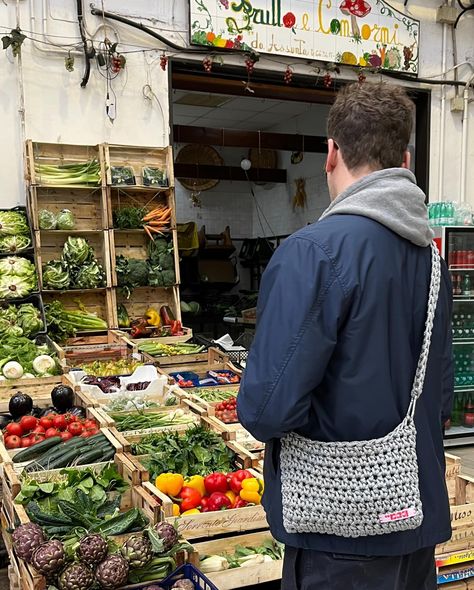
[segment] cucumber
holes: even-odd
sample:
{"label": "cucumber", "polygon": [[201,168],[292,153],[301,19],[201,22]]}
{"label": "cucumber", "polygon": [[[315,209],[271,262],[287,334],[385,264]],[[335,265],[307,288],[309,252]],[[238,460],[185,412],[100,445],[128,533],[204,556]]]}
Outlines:
{"label": "cucumber", "polygon": [[109,461],[113,459],[115,455],[115,448],[111,448],[110,450],[106,451],[104,451],[102,457],[101,461]]}
{"label": "cucumber", "polygon": [[74,448],[61,455],[50,460],[48,464],[44,466],[47,469],[54,469],[59,468],[66,467],[73,463],[75,459],[79,456],[80,452],[79,448]]}
{"label": "cucumber", "polygon": [[103,454],[103,451],[100,447],[95,449],[89,450],[86,452],[82,452],[74,462],[74,465],[86,465],[86,464],[98,462],[98,460],[102,458]]}
{"label": "cucumber", "polygon": [[16,454],[12,459],[13,463],[18,463],[32,460],[42,455],[46,451],[51,448],[61,443],[61,439],[58,435],[58,437],[52,437],[38,443],[31,447],[27,447]]}
{"label": "cucumber", "polygon": [[74,448],[83,444],[83,440],[77,437],[69,440],[61,443],[61,444],[54,447],[42,455],[40,461],[41,461],[58,456],[70,449]]}

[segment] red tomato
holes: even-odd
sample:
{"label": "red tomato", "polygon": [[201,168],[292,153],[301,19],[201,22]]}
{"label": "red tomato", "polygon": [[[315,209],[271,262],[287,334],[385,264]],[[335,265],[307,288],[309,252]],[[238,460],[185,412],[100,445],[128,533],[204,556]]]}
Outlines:
{"label": "red tomato", "polygon": [[31,444],[34,445],[46,439],[44,433],[33,433],[31,437]]}
{"label": "red tomato", "polygon": [[15,422],[11,422],[6,426],[5,430],[8,435],[13,435],[18,437],[22,436],[23,432],[23,428],[22,427],[19,423]]}
{"label": "red tomato", "polygon": [[21,440],[21,448],[24,448],[29,447],[32,445],[32,441],[31,437],[30,437],[26,436],[28,437],[23,437]]}
{"label": "red tomato", "polygon": [[45,433],[45,438],[49,438],[57,436],[59,436],[59,431],[55,428],[48,428]]}
{"label": "red tomato", "polygon": [[66,441],[72,438],[73,438],[73,436],[70,432],[66,431],[60,433],[60,436],[63,441]]}
{"label": "red tomato", "polygon": [[76,416],[72,414],[68,413],[67,412],[64,416],[66,420],[67,424],[74,422],[78,422],[79,420],[80,419]]}
{"label": "red tomato", "polygon": [[50,414],[41,418],[40,417],[39,424],[46,430],[54,425],[53,424],[53,419],[54,415]]}
{"label": "red tomato", "polygon": [[61,431],[67,430],[66,429],[68,425],[65,416],[61,415],[55,415],[53,419],[53,427]]}
{"label": "red tomato", "polygon": [[82,435],[81,434],[83,431],[83,426],[78,422],[73,422],[68,425],[67,430],[74,436]]}
{"label": "red tomato", "polygon": [[83,431],[80,435],[81,438],[87,438],[93,435],[90,433],[93,432],[89,430],[85,430],[87,431]]}
{"label": "red tomato", "polygon": [[93,419],[88,419],[84,421],[83,426],[85,430],[96,429],[98,425],[97,426],[97,422]]}
{"label": "red tomato", "polygon": [[22,442],[19,436],[13,435],[9,435],[5,440],[5,445],[7,449],[13,449],[20,448]]}
{"label": "red tomato", "polygon": [[31,434],[40,434],[44,435],[45,431],[45,428],[39,424],[32,430]]}
{"label": "red tomato", "polygon": [[97,428],[92,428],[85,431],[89,433],[89,436],[93,436],[99,433],[99,429]]}
{"label": "red tomato", "polygon": [[28,415],[26,415],[21,417],[20,424],[24,433],[27,433],[34,429],[37,425],[38,421],[34,416]]}

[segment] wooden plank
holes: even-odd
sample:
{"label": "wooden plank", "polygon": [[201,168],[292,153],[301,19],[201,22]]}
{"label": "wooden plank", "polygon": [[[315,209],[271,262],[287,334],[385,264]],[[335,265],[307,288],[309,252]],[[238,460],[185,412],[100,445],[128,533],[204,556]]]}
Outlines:
{"label": "wooden plank", "polygon": [[244,131],[236,129],[222,129],[196,126],[174,125],[173,130],[175,143],[187,143],[225,147],[235,147],[269,149],[288,151],[299,151],[307,153],[327,153],[327,137],[301,134],[274,133],[263,131]]}
{"label": "wooden plank", "polygon": [[245,171],[239,166],[221,166],[194,164],[183,164],[175,162],[174,166],[174,170],[176,178],[211,179],[234,181],[245,181],[249,180],[255,182],[287,183],[287,173],[286,169],[275,169],[255,168]]}

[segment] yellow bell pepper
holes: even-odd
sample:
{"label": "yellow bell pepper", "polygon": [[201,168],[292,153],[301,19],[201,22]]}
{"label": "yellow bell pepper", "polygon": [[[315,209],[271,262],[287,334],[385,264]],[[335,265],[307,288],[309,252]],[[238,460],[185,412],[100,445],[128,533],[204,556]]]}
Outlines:
{"label": "yellow bell pepper", "polygon": [[181,474],[169,473],[163,473],[158,476],[155,481],[155,486],[163,493],[169,496],[176,497],[180,492],[184,484],[184,479]]}
{"label": "yellow bell pepper", "polygon": [[181,512],[181,516],[192,515],[196,514],[200,514],[200,510],[196,508],[192,509],[190,509],[182,513]]}
{"label": "yellow bell pepper", "polygon": [[236,499],[237,496],[236,495],[233,491],[230,490],[224,493],[228,497],[232,504],[232,506],[234,506]]}
{"label": "yellow bell pepper", "polygon": [[262,495],[264,490],[264,485],[262,480],[255,478],[249,478],[242,481],[242,488],[240,492],[240,498],[245,501],[254,504],[260,504]]}
{"label": "yellow bell pepper", "polygon": [[173,516],[180,516],[180,508],[178,504],[173,503],[172,510],[173,512]]}
{"label": "yellow bell pepper", "polygon": [[184,485],[188,487],[192,488],[196,490],[200,493],[201,497],[206,495],[206,489],[204,483],[204,477],[199,475],[195,475],[191,477],[187,479],[186,478]]}
{"label": "yellow bell pepper", "polygon": [[161,323],[161,318],[159,313],[155,308],[151,307],[146,311],[145,315],[148,325],[155,327],[160,327]]}

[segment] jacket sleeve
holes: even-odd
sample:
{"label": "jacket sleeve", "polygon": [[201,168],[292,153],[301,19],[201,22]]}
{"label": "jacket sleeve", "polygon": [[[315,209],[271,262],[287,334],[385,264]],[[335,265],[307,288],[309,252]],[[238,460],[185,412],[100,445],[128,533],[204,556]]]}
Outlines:
{"label": "jacket sleeve", "polygon": [[256,335],[250,351],[238,397],[238,411],[239,419],[246,429],[257,439],[264,442],[305,426],[309,418],[312,392],[321,382],[336,343],[338,328],[343,317],[346,304],[345,291],[331,260],[317,244],[304,238],[294,236],[286,240],[276,251],[263,275],[257,309],[257,326]]}
{"label": "jacket sleeve", "polygon": [[445,330],[446,336],[444,344],[443,358],[442,393],[442,425],[449,419],[451,415],[454,393],[454,366],[452,340],[452,285],[450,276],[444,261],[442,261],[442,277],[445,290],[446,303],[444,312],[446,325]]}

